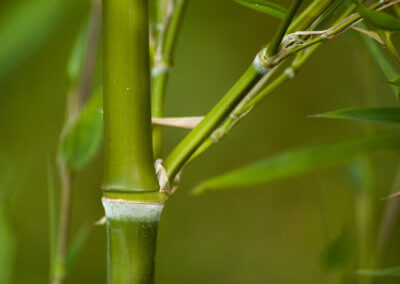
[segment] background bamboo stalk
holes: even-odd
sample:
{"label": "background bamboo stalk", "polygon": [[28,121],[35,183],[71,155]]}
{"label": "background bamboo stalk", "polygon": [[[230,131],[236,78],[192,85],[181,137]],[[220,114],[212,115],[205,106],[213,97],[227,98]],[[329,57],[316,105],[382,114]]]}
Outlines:
{"label": "background bamboo stalk", "polygon": [[[173,53],[184,12],[186,5],[186,0],[169,0],[170,5],[164,7],[160,4],[159,8],[167,11],[160,11],[158,26],[160,26],[157,38],[155,41],[155,54],[153,59],[152,72],[151,95],[152,105],[152,117],[156,118],[160,118],[164,116],[164,105],[165,95],[169,74],[173,64]],[[161,157],[162,147],[162,127],[158,126],[153,126],[153,150],[155,159]]]}
{"label": "background bamboo stalk", "polygon": [[[65,135],[68,129],[76,120],[80,110],[87,101],[91,88],[96,60],[101,21],[101,11],[102,13],[101,1],[95,0],[92,2],[88,29],[88,37],[81,76],[78,85],[73,85],[67,96],[67,105],[64,125],[61,136]],[[66,262],[71,218],[71,208],[73,173],[65,160],[58,154],[57,161],[58,171],[61,182],[61,193],[58,231],[57,236],[56,254],[53,260],[49,260],[56,263],[49,265],[55,270],[51,272],[52,276],[51,282],[55,284],[64,282],[67,276]]]}

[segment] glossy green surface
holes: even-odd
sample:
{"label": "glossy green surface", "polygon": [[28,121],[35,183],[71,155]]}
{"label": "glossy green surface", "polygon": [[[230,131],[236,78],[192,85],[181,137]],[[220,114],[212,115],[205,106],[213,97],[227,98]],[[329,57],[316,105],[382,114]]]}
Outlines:
{"label": "glossy green surface", "polygon": [[108,219],[107,223],[108,251],[108,284],[150,284],[154,283],[155,252],[158,225],[158,221],[148,222],[136,219],[126,220],[116,220]]}
{"label": "glossy green surface", "polygon": [[123,0],[119,1],[103,0],[104,56],[104,156],[105,161],[103,187],[104,190],[131,191],[156,191],[158,187],[154,172],[152,149],[150,111],[149,51],[148,44],[148,9],[146,0]]}

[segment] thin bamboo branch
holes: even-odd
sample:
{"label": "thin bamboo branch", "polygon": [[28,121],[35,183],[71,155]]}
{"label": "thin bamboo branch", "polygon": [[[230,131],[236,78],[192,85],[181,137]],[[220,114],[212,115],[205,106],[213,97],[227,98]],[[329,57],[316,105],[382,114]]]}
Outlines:
{"label": "thin bamboo branch", "polygon": [[71,209],[72,187],[72,177],[70,171],[64,161],[59,159],[57,164],[61,182],[61,191],[59,223],[57,245],[55,260],[54,271],[53,279],[51,279],[51,284],[59,284],[64,282],[66,277],[66,259],[68,247],[68,239],[70,224]]}
{"label": "thin bamboo branch", "polygon": [[[88,97],[93,79],[93,75],[95,66],[101,22],[101,15],[102,9],[100,0],[94,0],[91,7],[87,49],[84,61],[83,70],[79,86],[72,86],[70,91],[67,96],[67,104],[64,124],[61,136],[63,136],[72,123],[75,121],[80,109],[84,104]],[[71,209],[72,187],[72,173],[65,161],[61,157],[57,157],[58,172],[61,182],[61,194],[59,218],[59,223],[57,245],[54,268],[54,278],[50,280],[54,284],[63,283],[66,277],[66,259],[68,248],[68,243]]]}
{"label": "thin bamboo branch", "polygon": [[[222,99],[209,113],[202,122],[185,137],[168,156],[165,162],[165,168],[166,168],[169,180],[172,181],[183,165],[186,164],[191,157],[203,143],[205,140],[207,145],[213,144],[206,138],[223,122],[238,103],[242,100],[250,89],[260,80],[262,76],[269,72],[273,67],[279,64],[279,62],[273,66],[267,66],[262,64],[260,56],[257,55],[252,65],[226,95]],[[306,27],[314,21],[316,17],[310,17],[304,16],[305,11],[298,17],[302,19],[295,22],[297,23],[288,29],[293,29],[293,27]],[[331,1],[321,0],[317,0],[312,3],[316,11],[320,9],[322,11],[326,9],[331,3]]]}
{"label": "thin bamboo branch", "polygon": [[293,0],[288,11],[286,15],[274,36],[267,48],[267,56],[270,57],[274,56],[278,51],[282,41],[286,33],[289,26],[293,20],[302,2],[302,0]]}
{"label": "thin bamboo branch", "polygon": [[[287,69],[267,87],[266,87],[259,83],[264,80],[264,83],[268,81],[276,67],[269,73],[265,75],[263,79],[258,83],[255,86],[236,108],[220,127],[215,130],[212,134],[194,153],[186,163],[187,164],[204,152],[209,148],[223,139],[238,122],[250,112],[252,108],[273,93],[278,87],[282,85],[294,76],[312,53],[317,49],[320,43],[309,48],[297,57],[293,62],[291,67]],[[354,4],[351,8],[347,9],[339,19],[339,22],[346,18],[355,8]],[[320,4],[320,1],[316,1],[311,4],[312,7],[316,3]],[[319,5],[320,10],[327,8]],[[298,22],[298,26],[304,26],[299,23]],[[312,18],[305,18],[309,20]]]}
{"label": "thin bamboo branch", "polygon": [[254,85],[262,76],[264,71],[261,71],[256,64],[252,64],[243,75],[231,89],[204,118],[201,123],[186,136],[175,148],[170,154],[165,161],[165,167],[167,170],[169,180],[172,181],[175,176],[190,157],[196,150],[207,138],[212,132],[225,118],[234,108]]}
{"label": "thin bamboo branch", "polygon": [[97,53],[101,24],[102,13],[101,0],[93,0],[92,5],[89,25],[88,30],[87,48],[85,54],[85,61],[83,67],[81,82],[80,91],[80,102],[82,106],[87,100],[89,96],[93,79]]}
{"label": "thin bamboo branch", "polygon": [[[152,116],[157,118],[164,117],[164,107],[165,93],[170,70],[173,64],[173,53],[181,21],[183,17],[183,13],[186,6],[186,0],[171,0],[171,4],[166,7],[167,10],[161,24],[161,26],[156,43],[156,51],[154,57],[152,69],[152,92],[151,96],[152,100]],[[162,150],[162,128],[155,126],[153,129],[153,150],[155,158],[160,157]]]}
{"label": "thin bamboo branch", "polygon": [[[400,198],[395,198],[388,200],[383,214],[381,224],[378,235],[378,239],[377,243],[378,253],[382,253],[387,246],[389,242],[393,230],[395,225],[399,218],[400,204]],[[391,189],[392,196],[400,190],[400,164],[397,169],[396,175]]]}

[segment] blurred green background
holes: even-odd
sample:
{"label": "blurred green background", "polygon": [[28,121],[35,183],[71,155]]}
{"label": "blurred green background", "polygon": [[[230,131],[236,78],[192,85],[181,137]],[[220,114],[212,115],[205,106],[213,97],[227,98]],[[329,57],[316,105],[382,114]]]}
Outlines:
{"label": "blurred green background", "polygon": [[[276,182],[261,187],[214,192],[195,197],[187,195],[191,188],[205,178],[222,173],[260,158],[289,148],[327,139],[342,137],[362,130],[363,124],[337,120],[311,119],[308,115],[351,106],[363,105],[388,105],[396,103],[393,94],[353,31],[319,49],[297,76],[256,109],[250,116],[239,124],[224,141],[209,151],[185,170],[181,187],[169,200],[163,213],[158,243],[156,283],[337,283],[337,270],[326,270],[321,263],[321,255],[327,244],[327,219],[332,225],[334,237],[344,230],[354,230],[354,203],[351,185],[342,167],[321,171],[299,178]],[[46,19],[42,8],[32,12],[34,21],[44,21],[40,36],[31,34],[28,18],[22,46],[10,47],[21,50],[22,56],[15,58],[0,55],[0,154],[6,169],[2,174],[1,191],[9,190],[13,194],[6,213],[16,241],[16,255],[12,283],[48,283],[48,230],[47,159],[54,159],[64,116],[65,98],[68,86],[65,71],[68,58],[82,22],[88,14],[89,1],[59,1],[52,17]],[[268,41],[279,24],[278,20],[240,6],[230,0],[190,0],[175,53],[175,65],[168,88],[166,111],[168,116],[204,115],[231,86],[250,63],[261,46]],[[72,233],[76,232],[83,223],[92,224],[103,216],[100,187],[102,167],[101,153],[77,177],[74,184],[72,224]],[[67,283],[106,283],[106,239],[104,226],[94,226],[84,249]],[[386,156],[374,164],[380,198],[388,194],[395,171],[396,159]],[[0,29],[6,29],[16,11],[27,9],[37,0],[1,0],[0,5]],[[400,265],[399,242],[392,241],[383,258],[383,266]],[[184,130],[165,129],[166,141],[165,151],[169,151],[186,134]],[[398,283],[395,278],[383,278],[375,283]],[[2,38],[0,51],[7,49],[8,38]],[[400,238],[400,231],[396,228],[393,240]],[[375,99],[364,99],[369,92]],[[290,1],[278,1],[287,6]],[[382,208],[385,201],[379,201]]]}

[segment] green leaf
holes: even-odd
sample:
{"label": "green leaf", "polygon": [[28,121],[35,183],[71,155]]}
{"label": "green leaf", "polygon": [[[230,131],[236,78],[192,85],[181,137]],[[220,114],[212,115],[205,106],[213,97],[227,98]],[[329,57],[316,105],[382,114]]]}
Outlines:
{"label": "green leaf", "polygon": [[66,260],[67,273],[71,272],[72,269],[84,247],[85,243],[86,243],[90,232],[91,226],[89,225],[83,225],[77,233],[75,237],[71,243],[68,250]]}
{"label": "green leaf", "polygon": [[49,240],[50,262],[50,279],[53,279],[54,274],[55,270],[56,256],[57,237],[58,219],[57,193],[55,182],[54,168],[52,167],[52,163],[48,160],[47,168],[48,182],[48,203],[49,209],[48,207],[49,213]]}
{"label": "green leaf", "polygon": [[261,184],[284,178],[292,177],[311,172],[315,170],[344,163],[363,154],[369,154],[381,150],[400,150],[400,134],[382,133],[377,133],[371,135],[318,144],[297,149],[287,151],[261,160],[248,166],[235,170],[229,173],[206,180],[194,189],[193,193],[198,194],[211,189],[217,190],[222,188],[245,187]]}
{"label": "green leaf", "polygon": [[357,273],[364,276],[382,277],[383,276],[400,276],[400,267],[393,267],[395,268],[390,268],[378,270],[359,270]]}
{"label": "green leaf", "polygon": [[269,1],[261,0],[233,0],[236,2],[242,5],[255,10],[266,14],[277,18],[282,19],[284,18],[287,12],[288,11],[284,8],[276,4]]}
{"label": "green leaf", "polygon": [[400,86],[400,75],[397,75],[396,77],[389,81],[388,82],[388,83],[396,86]]}
{"label": "green leaf", "polygon": [[[394,68],[380,46],[378,45],[376,41],[367,36],[363,35],[362,36],[362,37],[372,57],[383,73],[387,81],[391,82],[396,81],[396,79],[399,75],[397,71]],[[395,85],[396,84],[392,84],[391,87],[395,94],[397,99],[400,100],[400,87]]]}
{"label": "green leaf", "polygon": [[59,150],[59,154],[71,169],[78,170],[85,166],[92,158],[96,153],[101,143],[103,130],[103,119],[100,111],[102,108],[102,91],[98,89],[91,97],[87,104],[81,111],[76,120],[70,125],[62,136]]}
{"label": "green leaf", "polygon": [[341,234],[330,242],[328,244],[324,250],[321,255],[321,262],[324,269],[329,270],[335,270],[345,268],[350,264],[351,264],[355,249],[354,242],[354,238],[351,233],[347,230],[343,230]]}
{"label": "green leaf", "polygon": [[380,11],[376,11],[370,10],[364,7],[358,6],[358,10],[360,14],[367,22],[376,27],[380,29],[392,31],[396,31],[400,30],[400,20],[386,13]]}
{"label": "green leaf", "polygon": [[77,83],[80,79],[83,67],[84,59],[87,47],[88,24],[88,21],[85,21],[81,28],[79,33],[77,37],[70,57],[67,66],[67,74],[68,78],[73,85]]}
{"label": "green leaf", "polygon": [[392,107],[361,107],[357,108],[349,108],[335,111],[322,114],[314,115],[313,117],[333,118],[358,120],[373,121],[387,122],[396,123],[400,123],[400,108]]}
{"label": "green leaf", "polygon": [[0,79],[16,68],[21,63],[35,51],[39,49],[46,41],[58,25],[62,23],[62,19],[67,13],[69,6],[68,1],[62,0],[58,1],[50,0],[33,0],[29,1],[18,1],[22,4],[16,4],[8,11],[3,11],[0,20]]}

